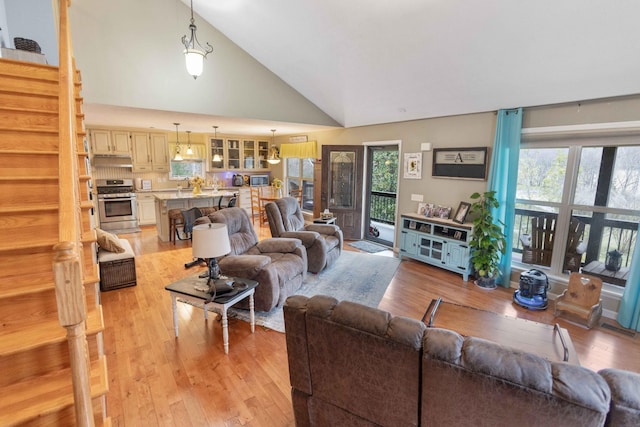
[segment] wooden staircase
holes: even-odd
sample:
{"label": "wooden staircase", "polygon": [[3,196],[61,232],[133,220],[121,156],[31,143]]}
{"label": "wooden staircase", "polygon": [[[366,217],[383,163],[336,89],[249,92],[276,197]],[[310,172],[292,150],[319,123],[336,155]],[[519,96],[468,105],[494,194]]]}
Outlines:
{"label": "wooden staircase", "polygon": [[[61,2],[60,18],[61,60],[60,68],[0,58],[0,234],[0,326],[0,426],[24,425],[31,426],[110,425],[106,414],[107,370],[102,337],[104,326],[99,298],[99,278],[96,258],[93,204],[90,193],[91,180],[83,119],[80,74],[67,66],[71,64],[65,2]],[[81,396],[83,387],[87,396],[83,406]],[[70,75],[71,84],[65,84],[65,73]]]}

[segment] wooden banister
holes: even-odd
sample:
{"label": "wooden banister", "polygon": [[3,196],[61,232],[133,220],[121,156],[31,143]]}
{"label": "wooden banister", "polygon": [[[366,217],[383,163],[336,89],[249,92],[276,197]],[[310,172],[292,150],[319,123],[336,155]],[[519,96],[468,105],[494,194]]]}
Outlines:
{"label": "wooden banister", "polygon": [[59,323],[67,329],[67,339],[70,353],[76,422],[78,426],[95,426],[94,421],[90,385],[90,371],[87,342],[85,333],[86,303],[82,277],[83,272],[81,254],[78,165],[75,140],[76,136],[75,120],[74,71],[68,13],[70,2],[66,0],[60,0],[58,8],[59,20],[59,243],[54,248],[55,252],[53,265]]}

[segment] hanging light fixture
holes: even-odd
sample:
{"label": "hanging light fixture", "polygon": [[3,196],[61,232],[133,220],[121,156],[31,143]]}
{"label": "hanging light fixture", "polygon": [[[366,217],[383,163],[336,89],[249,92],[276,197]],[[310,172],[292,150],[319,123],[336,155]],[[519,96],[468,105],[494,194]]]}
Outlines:
{"label": "hanging light fixture", "polygon": [[220,162],[222,161],[222,157],[220,156],[218,152],[217,139],[217,130],[218,126],[213,126],[214,130],[214,140],[216,140],[216,152],[212,160],[214,162]]}
{"label": "hanging light fixture", "polygon": [[274,144],[275,136],[275,129],[272,129],[272,145],[270,149],[268,159],[267,157],[267,162],[271,164],[276,164],[280,163],[279,151],[278,147]]}
{"label": "hanging light fixture", "polygon": [[182,161],[183,159],[181,153],[181,149],[179,141],[178,127],[180,123],[173,123],[176,127],[176,152],[173,160],[176,161]]}
{"label": "hanging light fixture", "polygon": [[193,11],[193,0],[191,0],[191,16],[189,28],[191,34],[189,40],[185,34],[182,38],[182,42],[185,46],[184,55],[185,53],[186,67],[188,72],[195,79],[202,74],[203,68],[203,62],[207,55],[213,51],[213,47],[207,42],[205,47],[202,46],[197,39],[196,32],[197,28],[194,22]]}
{"label": "hanging light fixture", "polygon": [[193,151],[191,147],[190,139],[190,135],[191,131],[186,131],[188,138],[188,146],[186,152],[187,155],[193,155]]}

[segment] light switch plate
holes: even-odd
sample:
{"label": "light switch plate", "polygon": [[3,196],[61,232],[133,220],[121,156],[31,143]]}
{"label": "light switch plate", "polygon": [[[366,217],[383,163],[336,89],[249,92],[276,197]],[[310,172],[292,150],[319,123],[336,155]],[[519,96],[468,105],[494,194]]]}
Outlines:
{"label": "light switch plate", "polygon": [[411,201],[423,202],[422,201],[424,200],[424,196],[420,194],[412,194],[411,197]]}

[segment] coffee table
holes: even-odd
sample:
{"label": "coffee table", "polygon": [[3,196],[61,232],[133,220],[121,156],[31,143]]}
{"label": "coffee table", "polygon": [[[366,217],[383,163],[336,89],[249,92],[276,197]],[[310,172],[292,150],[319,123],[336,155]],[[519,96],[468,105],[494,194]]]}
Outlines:
{"label": "coffee table", "polygon": [[579,365],[579,361],[568,331],[557,324],[550,325],[528,320],[521,319],[444,301],[439,298],[432,300],[422,320],[429,327],[436,327],[454,330],[462,335],[478,337],[520,350],[538,355],[550,361],[562,361]]}
{"label": "coffee table", "polygon": [[201,291],[202,287],[206,285],[206,278],[200,278],[197,273],[168,285],[164,288],[170,292],[172,300],[173,319],[175,334],[177,338],[179,334],[178,328],[177,301],[184,302],[204,310],[204,317],[207,321],[209,311],[213,311],[221,314],[222,318],[223,342],[225,354],[228,354],[229,347],[228,338],[228,319],[227,312],[228,308],[249,296],[251,332],[254,333],[255,329],[254,304],[254,293],[258,282],[249,279],[239,278],[228,278],[229,281],[233,281],[234,291],[217,296],[213,301],[207,302],[211,296],[208,292]]}

